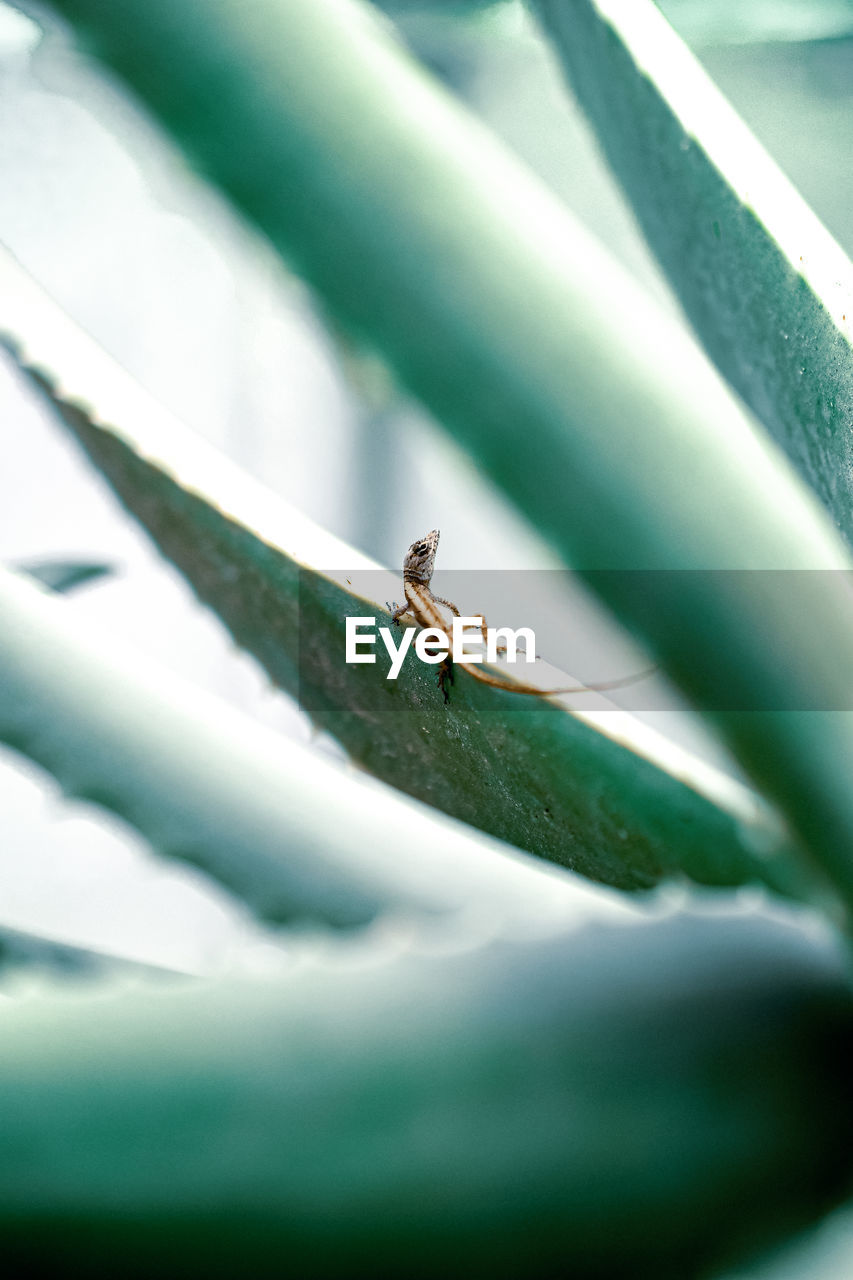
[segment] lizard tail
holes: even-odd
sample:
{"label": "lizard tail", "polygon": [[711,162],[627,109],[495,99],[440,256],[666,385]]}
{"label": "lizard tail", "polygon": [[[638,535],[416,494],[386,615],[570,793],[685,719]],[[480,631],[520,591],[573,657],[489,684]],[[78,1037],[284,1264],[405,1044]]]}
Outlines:
{"label": "lizard tail", "polygon": [[656,664],[633,674],[607,681],[545,689],[535,686],[491,676],[481,671],[474,665],[465,664],[465,669],[476,679],[491,686],[531,696],[547,696],[588,692],[605,692],[629,686],[648,678],[661,670]]}

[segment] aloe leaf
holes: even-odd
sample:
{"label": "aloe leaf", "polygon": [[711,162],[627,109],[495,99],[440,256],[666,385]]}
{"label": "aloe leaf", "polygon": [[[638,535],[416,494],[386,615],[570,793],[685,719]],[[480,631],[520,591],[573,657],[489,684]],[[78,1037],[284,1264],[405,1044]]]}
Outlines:
{"label": "aloe leaf", "polygon": [[377,7],[395,17],[412,12],[428,12],[443,17],[469,17],[480,13],[484,10],[512,4],[515,0],[371,0]]}
{"label": "aloe leaf", "polygon": [[812,0],[805,6],[798,0],[776,0],[771,5],[762,0],[662,0],[660,8],[667,18],[690,43],[700,42],[718,46],[726,44],[764,44],[784,42],[826,41],[848,37],[853,29],[853,10],[848,0]]}
{"label": "aloe leaf", "polygon": [[[151,398],[37,288],[12,260],[1,260],[6,308],[0,331],[18,333],[17,358],[163,552],[182,570],[201,598],[216,610],[239,643],[258,658],[276,684],[305,700],[316,723],[337,737],[358,763],[386,782],[524,850],[620,888],[646,888],[665,875],[686,874],[701,882],[719,884],[759,879],[788,894],[813,896],[818,882],[800,870],[798,857],[778,823],[757,798],[683,752],[671,750],[625,713],[586,716],[562,705],[529,701],[460,678],[449,709],[420,664],[405,665],[398,681],[388,682],[383,667],[345,665],[343,627],[347,614],[387,617],[384,607],[348,588],[346,572],[325,572],[331,564],[364,571],[372,562],[314,526],[196,437]],[[400,593],[399,577],[376,570],[368,576],[381,600]]]}
{"label": "aloe leaf", "polygon": [[[700,339],[719,369],[787,453],[803,477],[818,494],[849,542],[853,533],[853,267],[840,248],[650,0],[582,0],[569,6],[554,0],[532,0],[557,50],[571,85],[597,133],[610,165],[630,200],[643,231]],[[813,6],[799,9],[807,22]]]}
{"label": "aloe leaf", "polygon": [[802,929],[754,918],[683,914],[655,924],[590,929],[534,945],[497,941],[448,955],[334,945],[304,958],[290,981],[131,993],[120,1001],[32,1000],[6,1011],[0,1058],[0,1118],[7,1154],[0,1173],[0,1236],[5,1257],[114,1276],[117,1257],[127,1258],[140,1276],[163,1269],[182,1275],[465,1275],[564,1275],[567,1257],[577,1280],[620,1274],[691,1277],[801,1226],[844,1192],[850,1175],[853,1126],[848,1088],[853,1016],[842,951]]}
{"label": "aloe leaf", "polygon": [[104,639],[96,639],[69,616],[68,606],[21,578],[2,571],[0,581],[0,740],[53,773],[67,795],[109,808],[138,830],[159,854],[195,865],[239,896],[259,916],[275,924],[310,920],[347,928],[366,924],[382,913],[397,912],[422,921],[472,908],[499,919],[537,920],[572,909],[583,889],[528,859],[503,857],[505,846],[470,837],[462,827],[355,778],[220,702]]}

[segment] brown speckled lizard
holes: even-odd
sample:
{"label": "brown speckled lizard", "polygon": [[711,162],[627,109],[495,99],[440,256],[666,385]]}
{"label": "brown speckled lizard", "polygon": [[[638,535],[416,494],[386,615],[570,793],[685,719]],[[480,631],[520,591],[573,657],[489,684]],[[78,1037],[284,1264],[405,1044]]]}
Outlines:
{"label": "brown speckled lizard", "polygon": [[[404,560],[403,575],[405,602],[392,610],[392,622],[398,625],[405,614],[410,615],[421,628],[435,628],[447,633],[447,624],[438,606],[443,606],[458,618],[462,616],[454,603],[433,594],[430,586],[440,534],[438,530],[433,530],[410,546]],[[647,677],[658,669],[653,667],[627,677],[586,685],[581,684],[551,689],[545,689],[519,681],[502,679],[481,670],[478,666],[465,663],[465,668],[472,677],[487,685],[525,695],[544,697],[559,694],[609,691],[629,685]],[[438,679],[439,686],[448,702],[447,682],[453,682],[453,664],[449,655],[442,663]],[[481,619],[483,638],[487,638],[485,618]]]}

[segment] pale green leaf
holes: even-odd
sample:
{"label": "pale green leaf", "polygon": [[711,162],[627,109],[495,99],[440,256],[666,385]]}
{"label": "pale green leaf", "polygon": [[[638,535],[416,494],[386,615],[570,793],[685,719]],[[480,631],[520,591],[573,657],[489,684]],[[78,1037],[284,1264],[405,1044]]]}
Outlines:
{"label": "pale green leaf", "polygon": [[504,845],[471,838],[462,827],[352,776],[137,655],[75,624],[67,605],[22,579],[0,570],[0,741],[51,771],[69,797],[111,809],[143,835],[159,854],[195,865],[239,896],[257,915],[273,923],[316,922],[343,927],[361,926],[388,912],[422,921],[473,909],[499,920],[538,920],[573,909],[582,888],[527,859],[507,858]]}
{"label": "pale green leaf", "polygon": [[650,0],[580,0],[567,6],[556,0],[532,0],[557,48],[575,93],[597,131],[601,145],[685,311],[716,365],[790,456],[795,466],[819,495],[849,541],[853,534],[853,266]]}

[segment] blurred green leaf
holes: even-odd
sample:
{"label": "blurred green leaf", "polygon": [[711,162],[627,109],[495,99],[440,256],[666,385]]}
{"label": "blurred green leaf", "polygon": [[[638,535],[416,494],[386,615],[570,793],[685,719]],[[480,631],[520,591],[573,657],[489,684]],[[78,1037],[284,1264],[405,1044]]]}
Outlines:
{"label": "blurred green leaf", "polygon": [[853,1251],[853,1208],[849,1201],[814,1228],[756,1260],[736,1266],[731,1271],[727,1270],[718,1280],[837,1280],[841,1276],[846,1276]]}
{"label": "blurred green leaf", "polygon": [[[416,65],[370,11],[353,0],[259,0],[255,3],[157,0],[54,0],[54,7],[74,22],[87,46],[130,84],[180,140],[192,160],[224,188],[318,290],[341,323],[380,348],[403,380],[580,571],[608,568],[850,570],[853,563],[802,485],[755,431],[683,332],[651,302],[532,175]],[[653,601],[624,573],[594,580],[607,601],[698,703],[706,705],[723,691],[752,705],[757,690],[767,711],[718,715],[715,722],[743,763],[853,902],[853,718],[846,710],[853,681],[853,602],[830,571],[812,574],[808,601],[791,597],[785,575],[765,574],[763,595],[746,602],[724,574],[677,577]]]}
{"label": "blurred green leaf", "polygon": [[[385,680],[387,665],[355,666],[344,663],[344,628],[346,615],[388,616],[383,607],[349,587],[346,566],[362,591],[370,562],[295,513],[172,418],[6,259],[0,261],[7,309],[0,328],[18,333],[17,358],[163,552],[182,570],[202,600],[216,610],[240,645],[256,656],[276,684],[304,700],[315,723],[339,739],[357,762],[387,783],[524,850],[620,888],[643,888],[672,873],[715,884],[760,880],[804,898],[822,892],[816,878],[805,874],[787,837],[757,798],[680,751],[656,755],[655,738],[627,716],[614,713],[612,734],[562,705],[521,698],[460,677],[446,708],[431,671],[408,663],[396,681]],[[366,577],[380,600],[401,594],[400,578],[375,569]]]}
{"label": "blurred green leaf", "polygon": [[426,12],[442,16],[466,17],[486,10],[508,5],[517,2],[517,0],[370,0],[376,7],[391,15]]}
{"label": "blurred green leaf", "polygon": [[11,567],[17,572],[26,574],[55,592],[66,593],[73,591],[78,587],[111,575],[115,572],[114,566],[101,562],[63,561],[52,561],[40,559],[17,562]]}
{"label": "blurred green leaf", "polygon": [[691,43],[726,44],[817,41],[848,37],[853,31],[853,4],[849,0],[764,0],[660,0],[659,7],[682,36]]}
{"label": "blurred green leaf", "polygon": [[702,342],[722,373],[787,452],[796,467],[821,498],[848,540],[853,540],[853,272],[847,258],[649,0],[582,0],[569,6],[550,0],[534,0],[582,105],[654,251]]}
{"label": "blurred green leaf", "polygon": [[[853,3],[849,0],[811,0],[806,4],[801,0],[660,0],[659,7],[673,25],[689,42],[714,45],[777,42],[798,42],[844,38],[853,31]],[[393,16],[415,14],[467,16],[520,4],[522,0],[371,0],[371,4]]]}
{"label": "blurred green leaf", "polygon": [[238,895],[259,916],[271,922],[316,921],[343,927],[365,925],[381,913],[396,911],[420,920],[475,907],[496,918],[542,919],[552,899],[559,914],[572,885],[528,860],[504,858],[502,845],[469,838],[463,828],[358,780],[206,694],[78,626],[64,604],[20,578],[0,570],[0,740],[50,771],[68,795],[111,809],[141,833],[159,854],[195,865]]}
{"label": "blurred green leaf", "polygon": [[588,930],[533,946],[494,941],[447,956],[394,947],[330,945],[302,961],[290,981],[131,993],[121,1001],[32,1000],[6,1010],[0,1060],[0,1116],[6,1157],[0,1169],[0,1238],[7,1263],[114,1276],[117,1264],[134,1275],[373,1276],[429,1275],[540,1276],[570,1273],[579,1280],[627,1274],[689,1280],[808,1221],[842,1194],[851,1171],[853,1128],[849,1091],[853,1011],[841,953],[802,929],[754,918],[682,914],[655,924]]}

